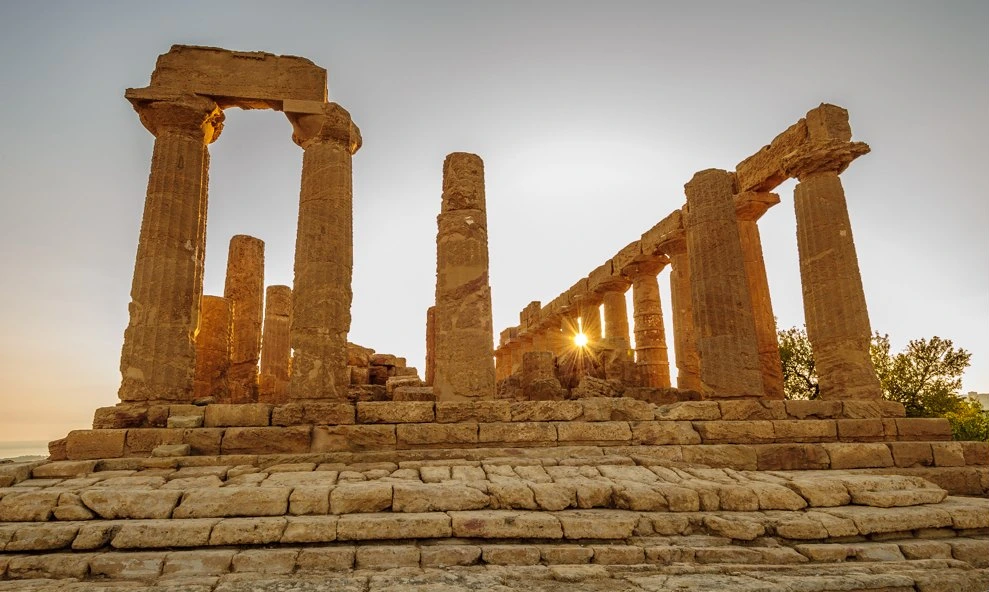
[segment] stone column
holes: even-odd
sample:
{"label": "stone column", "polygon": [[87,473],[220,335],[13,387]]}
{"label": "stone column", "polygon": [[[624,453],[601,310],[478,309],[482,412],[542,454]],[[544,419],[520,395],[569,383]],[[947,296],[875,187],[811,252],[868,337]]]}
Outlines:
{"label": "stone column", "polygon": [[531,335],[519,332],[515,338],[516,345],[512,350],[512,374],[517,374],[521,372],[523,359],[525,353],[532,351],[532,339]]}
{"label": "stone column", "polygon": [[772,193],[747,192],[736,197],[736,205],[742,205],[740,209],[736,208],[738,229],[755,325],[757,344],[765,393],[767,398],[784,399],[783,378],[776,323],[774,315],[758,225],[757,221],[771,205],[779,204],[779,197]]}
{"label": "stone column", "polygon": [[438,402],[468,398],[493,398],[495,394],[495,377],[493,357],[493,329],[488,271],[488,254],[483,162],[477,155],[466,153],[451,153],[444,161],[442,208],[438,218],[436,300],[436,344],[434,390]]}
{"label": "stone column", "polygon": [[214,296],[203,296],[201,303],[199,329],[196,339],[196,354],[194,400],[212,398],[216,403],[228,400],[227,376],[230,364],[231,330],[231,302],[225,298]]}
{"label": "stone column", "polygon": [[647,262],[637,262],[626,269],[632,279],[636,363],[638,367],[642,386],[654,388],[667,388],[671,386],[669,361],[664,322],[657,276],[670,260],[664,256]]}
{"label": "stone column", "polygon": [[292,292],[290,286],[274,285],[266,288],[262,346],[260,353],[260,377],[259,402],[277,404],[287,402],[291,367],[291,318]]}
{"label": "stone column", "polygon": [[696,333],[693,318],[692,294],[690,276],[690,267],[685,240],[681,240],[664,246],[664,250],[668,253],[670,260],[670,278],[672,318],[675,356],[677,369],[677,389],[701,391],[700,371],[700,356],[697,348]]}
{"label": "stone column", "polygon": [[194,394],[197,325],[199,321],[205,244],[205,221],[207,198],[208,145],[218,137],[222,127],[223,113],[213,101],[197,95],[184,95],[168,101],[135,101],[134,106],[146,128],[156,137],[137,252],[129,308],[129,323],[125,331],[120,366],[122,377],[119,396],[122,401],[190,401]]}
{"label": "stone column", "polygon": [[426,328],[426,346],[425,373],[425,384],[432,385],[434,381],[435,369],[435,333],[436,329],[435,324],[435,306],[432,306],[427,309]]}
{"label": "stone column", "polygon": [[258,401],[258,365],[260,357],[264,308],[264,241],[245,235],[236,235],[231,238],[229,246],[224,293],[224,297],[230,301],[232,310],[231,343],[231,360],[228,374],[229,392],[229,403],[248,403]]}
{"label": "stone column", "polygon": [[691,288],[694,320],[701,365],[702,395],[709,398],[746,396],[761,397],[764,393],[754,322],[734,205],[734,174],[721,170],[709,169],[697,173],[685,186],[687,201],[685,232],[691,271]]}
{"label": "stone column", "polygon": [[617,290],[613,284],[601,292],[604,323],[604,337],[602,341],[602,348],[603,366],[606,378],[610,380],[615,379],[630,383],[638,383],[634,377],[633,354],[631,348],[631,343],[625,293],[629,284],[625,283]]}
{"label": "stone column", "polygon": [[600,313],[601,301],[592,301],[588,296],[579,303],[580,325],[581,331],[587,338],[588,346],[593,347],[598,347],[602,338],[601,311]]}
{"label": "stone column", "polygon": [[293,353],[289,395],[293,399],[346,399],[349,382],[347,339],[351,321],[353,241],[352,214],[352,155],[361,147],[361,137],[348,112],[335,103],[322,104],[321,113],[286,113],[294,128],[293,139],[304,150],[294,270],[291,337]]}
{"label": "stone column", "polygon": [[822,399],[877,399],[881,397],[881,389],[869,353],[871,329],[843,188],[838,176],[853,159],[869,151],[867,144],[834,139],[816,141],[804,152],[792,156],[783,162],[787,172],[799,180],[794,193],[798,244],[806,326],[814,357]]}

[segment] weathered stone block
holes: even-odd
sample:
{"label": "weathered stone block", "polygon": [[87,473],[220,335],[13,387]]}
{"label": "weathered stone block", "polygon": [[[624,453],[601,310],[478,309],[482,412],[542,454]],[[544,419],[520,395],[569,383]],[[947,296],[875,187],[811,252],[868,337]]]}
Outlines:
{"label": "weathered stone block", "polygon": [[552,565],[570,565],[585,564],[589,563],[593,555],[593,550],[588,547],[573,545],[562,545],[552,546],[544,545],[540,547],[542,561],[547,564]]}
{"label": "weathered stone block", "polygon": [[199,428],[197,429],[187,429],[183,431],[183,443],[190,445],[190,454],[198,456],[216,456],[220,454],[222,440],[225,428]]}
{"label": "weathered stone block", "polygon": [[155,447],[151,452],[151,456],[155,458],[172,458],[189,456],[191,453],[191,446],[188,444],[163,444]]}
{"label": "weathered stone block", "polygon": [[280,540],[281,544],[300,543],[321,543],[334,541],[337,537],[337,516],[291,516],[286,518],[287,524]]}
{"label": "weathered stone block", "polygon": [[256,403],[254,404],[211,404],[206,406],[205,410],[204,423],[206,427],[258,427],[270,425],[272,405]]}
{"label": "weathered stone block", "polygon": [[569,510],[554,514],[559,520],[564,533],[564,537],[571,540],[590,539],[626,539],[631,537],[640,516],[631,512],[598,510],[591,511],[581,510]]}
{"label": "weathered stone block", "polygon": [[267,574],[289,574],[293,571],[299,551],[298,549],[251,549],[238,552],[232,559],[232,568],[234,572],[245,572]]}
{"label": "weathered stone block", "polygon": [[775,439],[775,433],[772,421],[762,420],[754,421],[701,421],[693,422],[693,426],[698,432],[704,444],[732,443],[739,444],[772,443]]}
{"label": "weathered stone block", "polygon": [[313,433],[311,451],[315,453],[336,452],[356,452],[368,450],[382,450],[393,449],[396,445],[396,430],[394,425],[342,425],[338,426],[317,426],[313,428]]}
{"label": "weathered stone block", "polygon": [[985,442],[960,442],[964,456],[966,465],[989,465],[989,443]]}
{"label": "weathered stone block", "polygon": [[457,483],[394,483],[393,488],[393,495],[392,508],[393,512],[410,512],[415,513],[458,510],[474,510],[486,508],[489,502],[489,496],[477,488]]}
{"label": "weathered stone block", "polygon": [[556,424],[559,442],[631,442],[632,436],[631,428],[628,422],[623,421],[591,422],[576,421],[572,422],[561,422]]}
{"label": "weathered stone block", "polygon": [[194,428],[199,428],[203,427],[204,417],[200,415],[201,416],[168,416],[166,424],[168,428],[179,428],[183,429]]}
{"label": "weathered stone block", "polygon": [[897,426],[898,440],[905,441],[928,441],[951,440],[952,436],[950,424],[946,418],[897,418],[895,421]]}
{"label": "weathered stone block", "polygon": [[630,422],[633,444],[640,445],[666,445],[675,444],[684,445],[701,444],[701,437],[690,422],[686,421],[642,421],[640,422]]}
{"label": "weathered stone block", "polygon": [[245,516],[280,516],[287,513],[290,488],[278,487],[224,487],[218,488],[188,489],[184,492],[181,503],[173,512],[172,518],[234,517]]}
{"label": "weathered stone block", "polygon": [[211,533],[209,544],[215,546],[242,545],[261,545],[279,542],[287,524],[285,517],[272,517],[266,518],[252,517],[250,518],[231,518],[223,519],[214,526]]}
{"label": "weathered stone block", "polygon": [[83,503],[103,519],[169,519],[181,496],[182,492],[177,490],[127,489],[106,488],[85,490],[81,492],[80,496]]}
{"label": "weathered stone block", "polygon": [[[392,400],[398,402],[433,402],[437,399],[432,386],[397,386],[391,394]],[[409,373],[418,379],[417,373],[413,367],[408,369],[395,369],[396,372],[401,372],[400,377],[407,377],[405,373]]]}
{"label": "weathered stone block", "polygon": [[230,427],[225,430],[222,441],[221,448],[223,454],[269,454],[292,453],[306,453],[310,451],[310,426],[293,426],[291,427]]}
{"label": "weathered stone block", "polygon": [[757,453],[752,446],[734,445],[697,445],[682,447],[683,462],[700,464],[718,468],[730,468],[738,470],[758,470]]}
{"label": "weathered stone block", "polygon": [[491,400],[489,401],[440,401],[435,404],[436,421],[442,423],[469,422],[504,422],[511,421],[512,415],[512,403],[504,400]]}
{"label": "weathered stone block", "polygon": [[889,449],[886,445],[878,443],[869,444],[865,443],[827,443],[822,445],[828,453],[831,460],[831,469],[865,468],[886,467],[893,466],[893,460]]}
{"label": "weathered stone block", "polygon": [[934,465],[940,467],[948,467],[965,466],[966,463],[962,446],[960,442],[933,442],[931,446],[934,461]]}
{"label": "weathered stone block", "polygon": [[499,443],[514,444],[519,443],[542,444],[551,444],[557,442],[557,430],[554,424],[547,422],[501,422],[499,423],[484,423],[478,424],[479,428],[478,441],[482,443]]}
{"label": "weathered stone block", "polygon": [[827,469],[830,465],[830,459],[826,451],[820,445],[812,444],[789,443],[785,444],[776,444],[758,445],[754,447],[756,452],[759,471],[778,470],[810,470]]}
{"label": "weathered stone block", "polygon": [[894,460],[895,466],[900,467],[931,466],[935,463],[930,442],[890,442],[886,444],[890,450]]}
{"label": "weathered stone block", "polygon": [[18,527],[11,538],[6,544],[4,550],[9,553],[23,551],[44,551],[60,549],[69,547],[78,533],[79,524],[43,524],[30,524]]}
{"label": "weathered stone block", "polygon": [[223,575],[229,573],[236,550],[211,550],[177,551],[170,552],[166,555],[164,564],[162,568],[162,576],[169,576],[173,578],[189,577],[194,578]]}
{"label": "weathered stone block", "polygon": [[165,557],[163,553],[139,552],[131,553],[102,553],[93,555],[89,562],[91,576],[103,577],[120,580],[154,580],[160,575]]}
{"label": "weathered stone block", "polygon": [[832,420],[824,420],[805,419],[801,420],[776,420],[772,422],[777,442],[818,442],[835,441],[838,436],[836,423]]}
{"label": "weathered stone block", "polygon": [[563,532],[559,521],[552,515],[536,512],[489,510],[482,511],[450,512],[454,536],[461,538],[552,539],[559,539],[563,537]]}
{"label": "weathered stone block", "polygon": [[405,514],[388,513],[380,513],[354,514],[341,516],[337,525],[337,538],[342,541],[351,540],[381,540],[447,538],[452,535],[451,520],[447,514],[440,512]]}
{"label": "weathered stone block", "polygon": [[304,402],[290,403],[276,406],[272,409],[271,424],[275,426],[306,425],[342,425],[355,423],[355,406],[349,403],[313,402]]}
{"label": "weathered stone block", "polygon": [[111,540],[111,545],[117,549],[146,549],[176,547],[193,547],[206,546],[213,526],[219,520],[210,519],[206,520],[154,520],[135,522],[128,521],[123,523]]}
{"label": "weathered stone block", "polygon": [[356,549],[355,564],[357,569],[371,569],[375,570],[405,567],[418,567],[420,558],[419,548],[414,546],[376,546],[363,546]]}
{"label": "weathered stone block", "polygon": [[381,423],[391,424],[396,423],[422,423],[433,422],[435,418],[434,409],[434,403],[418,401],[387,401],[383,402],[357,402],[357,421],[362,424]]}
{"label": "weathered stone block", "polygon": [[355,556],[355,548],[351,546],[343,546],[341,547],[306,548],[300,550],[296,562],[298,569],[302,571],[348,570],[354,568]]}
{"label": "weathered stone block", "polygon": [[662,406],[656,408],[655,412],[657,420],[700,421],[712,421],[722,419],[719,404],[715,401],[686,401]]}
{"label": "weathered stone block", "polygon": [[0,522],[44,522],[50,519],[52,512],[57,504],[60,495],[58,491],[45,491],[27,491],[23,493],[7,493],[0,501]]}
{"label": "weathered stone block", "polygon": [[883,422],[878,418],[868,418],[864,419],[840,419],[836,420],[838,436],[841,441],[846,442],[870,442],[881,441],[885,439],[885,433]]}
{"label": "weathered stone block", "polygon": [[784,402],[784,407],[787,415],[798,420],[813,418],[822,419],[829,419],[839,417],[842,412],[842,401],[808,400],[788,400]]}
{"label": "weathered stone block", "polygon": [[84,461],[67,461],[49,462],[33,468],[31,471],[32,478],[40,479],[53,478],[69,478],[82,477],[89,473],[94,472],[97,460],[86,460]]}
{"label": "weathered stone block", "polygon": [[147,427],[148,423],[148,407],[140,404],[121,403],[114,406],[97,408],[94,414],[93,429],[117,429]]}
{"label": "weathered stone block", "polygon": [[540,552],[538,548],[534,546],[520,545],[486,545],[482,547],[482,558],[485,563],[492,565],[509,565],[513,566],[524,565],[535,565],[539,563],[540,559]]}
{"label": "weathered stone block", "polygon": [[43,578],[60,579],[69,578],[84,579],[88,573],[89,567],[89,557],[85,555],[60,554],[52,555],[24,555],[10,557],[7,567],[7,578],[15,580],[26,580]]}
{"label": "weathered stone block", "polygon": [[453,566],[464,566],[477,564],[481,556],[481,547],[470,545],[422,545],[420,549],[422,567],[427,568],[431,567],[438,568]]}
{"label": "weathered stone block", "polygon": [[583,413],[579,419],[583,421],[642,421],[655,419],[655,409],[653,405],[647,402],[625,397],[616,398],[594,398],[582,399],[580,402],[583,408]]}
{"label": "weathered stone block", "polygon": [[777,405],[769,406],[770,401],[748,400],[729,400],[718,402],[721,413],[721,419],[728,421],[743,421],[762,420],[785,419],[786,413],[783,403],[778,401],[774,401]]}
{"label": "weathered stone block", "polygon": [[644,551],[642,547],[630,545],[616,545],[614,546],[596,546],[592,547],[594,553],[593,558],[593,563],[603,565],[632,565],[644,563],[645,559]]}
{"label": "weathered stone block", "polygon": [[126,434],[126,429],[104,429],[102,430],[78,430],[70,431],[66,439],[66,453],[68,460],[79,460],[117,458],[122,457],[124,453]]}
{"label": "weathered stone block", "polygon": [[454,423],[448,424],[426,423],[418,424],[398,424],[396,428],[397,446],[402,447],[413,447],[456,444],[469,444],[476,443],[478,439],[478,424],[470,423]]}
{"label": "weathered stone block", "polygon": [[330,493],[330,511],[334,514],[341,514],[379,512],[389,509],[392,504],[392,484],[379,482],[363,482],[359,483],[350,483],[337,485]]}
{"label": "weathered stone block", "polygon": [[579,401],[519,401],[510,404],[511,421],[568,421],[575,420],[583,414],[583,407]]}

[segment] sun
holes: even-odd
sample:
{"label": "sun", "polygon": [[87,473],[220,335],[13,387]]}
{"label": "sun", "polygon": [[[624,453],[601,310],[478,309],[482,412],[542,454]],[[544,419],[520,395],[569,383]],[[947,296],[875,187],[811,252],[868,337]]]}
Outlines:
{"label": "sun", "polygon": [[577,333],[574,337],[574,342],[576,346],[582,348],[588,345],[588,339],[586,335],[582,333]]}

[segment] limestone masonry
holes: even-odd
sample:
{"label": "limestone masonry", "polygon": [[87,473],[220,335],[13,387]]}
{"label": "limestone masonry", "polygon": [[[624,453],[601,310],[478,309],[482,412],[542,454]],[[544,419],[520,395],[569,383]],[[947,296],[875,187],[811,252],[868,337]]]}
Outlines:
{"label": "limestone masonry", "polygon": [[[424,314],[426,357],[423,377],[401,357],[350,343],[354,235],[352,161],[363,139],[348,110],[327,100],[327,72],[304,58],[178,45],[159,58],[149,86],[124,93],[155,140],[121,356],[120,404],[96,410],[92,430],[77,430],[50,444],[47,461],[0,464],[0,590],[393,591],[592,591],[729,590],[740,592],[985,592],[989,587],[989,442],[954,442],[946,419],[906,418],[902,405],[884,400],[868,352],[871,329],[840,174],[870,147],[853,139],[847,110],[822,103],[731,170],[707,169],[691,176],[671,213],[549,301],[533,301],[520,312],[518,325],[494,332],[487,234],[510,231],[487,226],[484,166],[478,155],[456,151],[437,164],[436,301]],[[209,151],[230,108],[281,110],[290,121],[285,136],[303,149],[293,286],[264,286],[264,241],[240,234],[230,240],[224,296],[203,295]],[[771,192],[789,177],[797,180],[794,199],[806,325],[820,375],[820,400],[784,401],[776,330],[757,221],[783,198]],[[673,319],[663,319],[658,277],[668,268]]]}

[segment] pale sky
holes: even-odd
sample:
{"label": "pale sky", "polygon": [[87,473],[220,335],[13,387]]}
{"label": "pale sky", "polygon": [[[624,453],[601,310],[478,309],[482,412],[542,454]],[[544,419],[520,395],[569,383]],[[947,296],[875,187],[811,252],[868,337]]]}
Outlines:
{"label": "pale sky", "polygon": [[[434,294],[436,216],[440,208],[442,162],[449,151],[475,152],[485,161],[495,331],[518,323],[518,312],[531,300],[549,301],[684,202],[683,185],[699,169],[733,167],[823,101],[849,109],[854,138],[873,147],[842,175],[873,329],[889,334],[897,351],[910,339],[940,335],[974,354],[963,389],[989,392],[989,58],[989,4],[982,2],[505,2],[246,2],[55,2],[0,1],[0,440],[51,440],[91,424],[93,409],[117,403],[119,357],[153,140],[123,96],[125,88],[146,86],[158,55],[178,43],[303,56],[328,69],[330,98],[351,111],[365,142],[354,159],[354,299],[351,341],[402,357],[423,370],[425,312]],[[266,241],[266,284],[290,284],[302,154],[282,113],[229,109],[223,134],[212,147],[205,292],[222,295],[227,243],[233,234],[250,234]],[[774,308],[781,328],[803,324],[791,183],[777,189],[783,201],[760,221]],[[668,307],[668,276],[659,282]]]}

